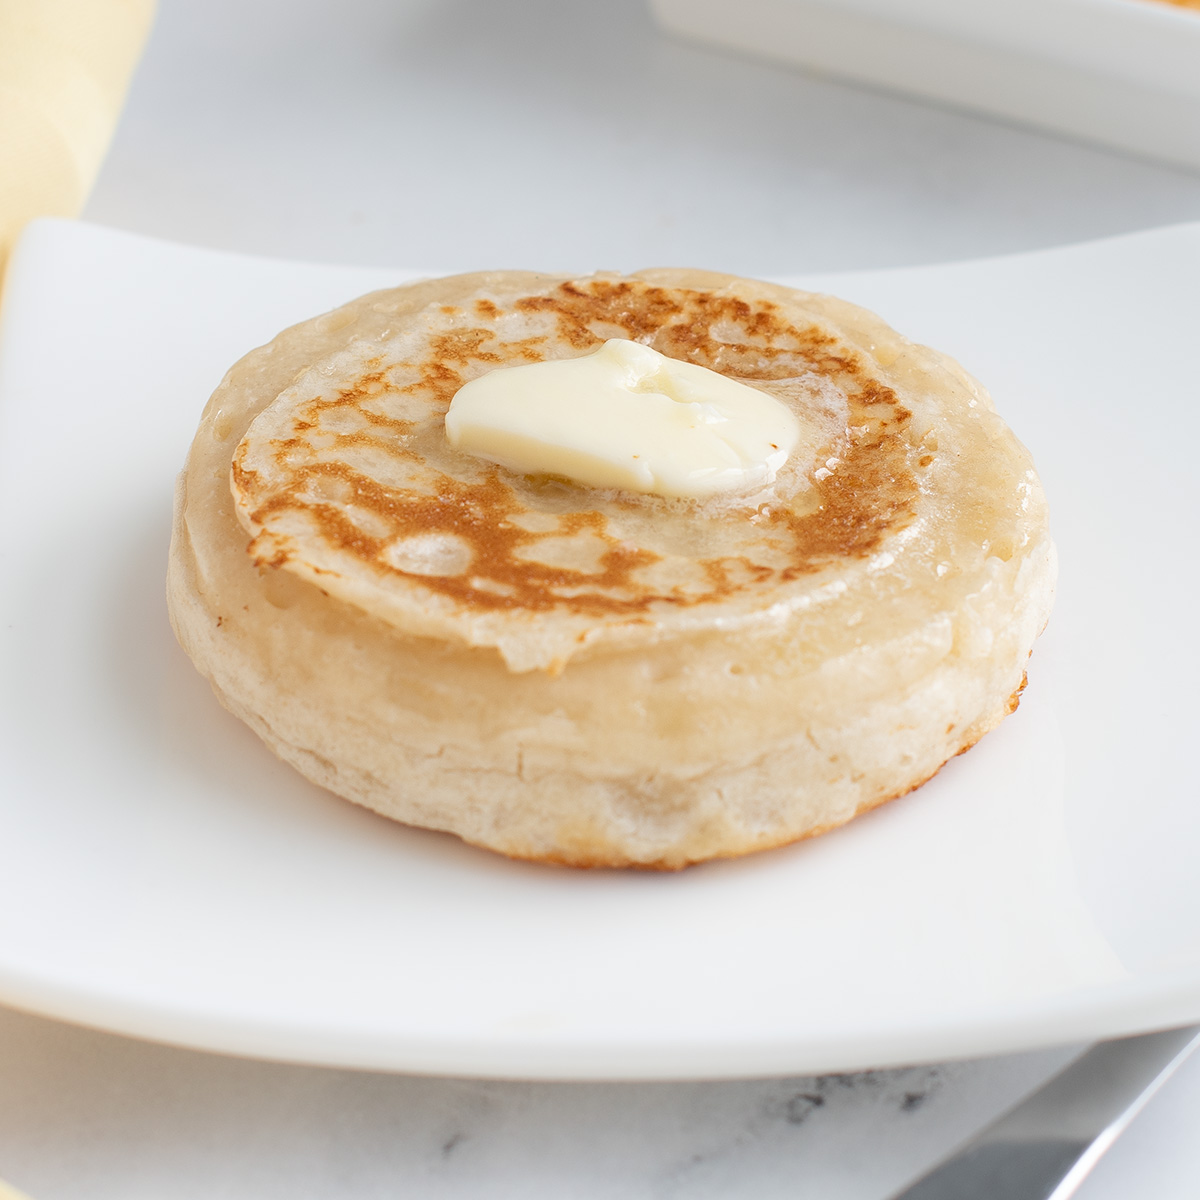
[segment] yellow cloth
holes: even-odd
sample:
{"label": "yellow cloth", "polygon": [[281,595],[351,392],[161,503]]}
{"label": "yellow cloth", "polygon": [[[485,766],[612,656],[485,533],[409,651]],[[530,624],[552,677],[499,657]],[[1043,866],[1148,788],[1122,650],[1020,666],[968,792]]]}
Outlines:
{"label": "yellow cloth", "polygon": [[18,233],[28,220],[41,215],[74,216],[80,211],[112,136],[131,74],[148,33],[154,9],[154,0],[0,0],[0,271]]}

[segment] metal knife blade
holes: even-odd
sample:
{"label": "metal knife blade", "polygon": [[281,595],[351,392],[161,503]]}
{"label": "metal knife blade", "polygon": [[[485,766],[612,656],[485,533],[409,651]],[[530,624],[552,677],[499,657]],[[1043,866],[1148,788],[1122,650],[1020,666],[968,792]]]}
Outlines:
{"label": "metal knife blade", "polygon": [[1095,1164],[1177,1067],[1200,1045],[1200,1025],[1125,1038],[1097,1044],[1052,1079],[891,1200],[1068,1200]]}

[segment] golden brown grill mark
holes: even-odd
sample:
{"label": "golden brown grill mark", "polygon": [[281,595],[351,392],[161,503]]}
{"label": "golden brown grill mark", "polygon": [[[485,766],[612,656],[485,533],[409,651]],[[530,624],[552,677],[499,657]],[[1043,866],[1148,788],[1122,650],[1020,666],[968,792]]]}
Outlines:
{"label": "golden brown grill mark", "polygon": [[[412,422],[391,417],[366,406],[371,401],[398,390],[388,377],[388,373],[379,360],[373,360],[368,371],[351,385],[342,389],[331,399],[320,397],[306,402],[301,409],[303,415],[293,422],[293,428],[302,433],[319,428],[323,414],[339,409],[347,409],[360,416],[375,429],[385,430],[392,435],[405,435],[411,431]],[[282,448],[298,448],[307,446],[307,440],[298,436],[275,443]]]}
{"label": "golden brown grill mark", "polygon": [[[816,505],[800,515],[781,505],[762,515],[786,545],[785,563],[773,567],[736,554],[700,560],[703,588],[656,587],[638,575],[661,560],[657,553],[621,541],[602,513],[586,508],[560,514],[551,530],[529,530],[516,521],[529,507],[497,468],[469,481],[442,474],[432,492],[386,486],[345,461],[312,461],[311,446],[326,412],[346,406],[363,415],[369,429],[335,434],[321,445],[344,449],[365,445],[400,458],[414,454],[409,445],[413,423],[389,417],[368,406],[390,392],[420,392],[446,406],[470,369],[544,357],[543,337],[505,343],[487,326],[459,328],[432,336],[429,354],[418,364],[405,364],[419,379],[402,387],[390,381],[388,364],[374,359],[363,376],[330,400],[316,398],[300,406],[293,436],[273,443],[274,465],[282,470],[288,485],[272,490],[244,466],[245,442],[233,456],[233,486],[250,506],[253,525],[263,530],[249,546],[258,564],[277,568],[296,556],[295,546],[272,525],[279,515],[300,510],[319,539],[384,578],[397,575],[473,610],[559,611],[596,617],[618,615],[635,620],[658,606],[688,607],[812,574],[836,559],[868,557],[887,534],[913,519],[918,487],[909,466],[909,443],[903,432],[911,416],[890,389],[869,374],[859,354],[816,325],[797,327],[774,304],[711,292],[659,287],[639,280],[598,280],[563,284],[550,293],[515,300],[516,311],[547,315],[560,339],[581,352],[618,333],[653,346],[663,353],[762,384],[810,371],[834,382],[847,395],[853,436],[832,473],[815,484]],[[400,539],[433,533],[459,539],[470,547],[471,565],[458,575],[413,574],[388,561],[387,550]],[[585,533],[604,547],[589,571],[549,565],[527,555],[542,539]],[[479,299],[471,307],[475,318],[494,322],[503,312],[493,300]],[[370,515],[381,537],[357,525],[348,509]],[[291,452],[311,449],[307,461],[293,463]],[[628,501],[633,506],[661,503],[647,497]],[[587,489],[578,489],[579,503],[589,505]],[[340,504],[320,498],[340,494]]]}
{"label": "golden brown grill mark", "polygon": [[493,331],[486,328],[478,327],[449,332],[435,336],[432,342],[432,356],[439,364],[454,363],[463,366],[473,360],[483,362],[498,363],[504,360],[495,352],[482,350],[482,346],[493,339]]}

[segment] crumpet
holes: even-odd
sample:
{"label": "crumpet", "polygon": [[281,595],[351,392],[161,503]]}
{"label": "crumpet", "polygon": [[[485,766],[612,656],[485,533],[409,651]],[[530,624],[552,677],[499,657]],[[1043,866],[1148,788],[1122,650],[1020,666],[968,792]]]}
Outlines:
{"label": "crumpet", "polygon": [[[920,784],[1015,708],[1027,656],[1050,611],[1056,567],[1043,493],[1027,453],[996,414],[985,391],[953,361],[903,338],[870,313],[829,297],[699,271],[661,270],[573,279],[512,272],[454,276],[373,294],[289,330],[235,364],[208,404],[179,483],[167,588],[176,635],[223,703],[307,778],[401,822],[447,831],[508,855],[578,865],[669,867],[761,849],[823,831]],[[787,405],[803,430],[797,447],[767,487],[695,500],[578,486],[563,477],[518,474],[454,449],[445,438],[445,412],[463,384],[503,367],[590,354],[608,338],[630,339],[750,385]]]}

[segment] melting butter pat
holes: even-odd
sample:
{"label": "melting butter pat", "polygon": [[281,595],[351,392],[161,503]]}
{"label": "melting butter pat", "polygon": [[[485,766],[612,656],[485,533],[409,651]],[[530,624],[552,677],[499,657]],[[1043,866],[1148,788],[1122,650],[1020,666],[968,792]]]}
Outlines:
{"label": "melting butter pat", "polygon": [[611,339],[589,356],[497,369],[465,384],[454,396],[445,420],[447,438],[454,447],[522,473],[552,473],[592,487],[619,488],[671,497],[699,498],[770,483],[800,438],[800,425],[791,411],[774,397],[706,368],[667,357],[646,346],[626,339]]}

